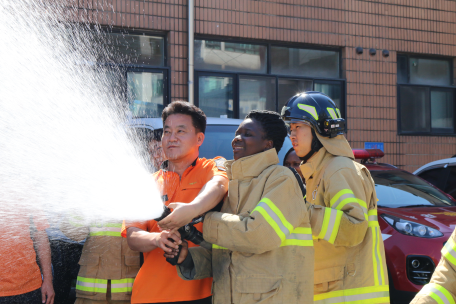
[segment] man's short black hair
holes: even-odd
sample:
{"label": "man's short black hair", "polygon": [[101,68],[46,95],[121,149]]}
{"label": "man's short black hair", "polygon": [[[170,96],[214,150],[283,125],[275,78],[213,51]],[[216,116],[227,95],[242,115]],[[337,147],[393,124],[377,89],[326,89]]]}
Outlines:
{"label": "man's short black hair", "polygon": [[255,110],[250,112],[249,112],[245,118],[249,118],[259,122],[261,124],[265,134],[265,138],[273,141],[273,145],[277,152],[278,153],[282,147],[286,136],[287,136],[287,128],[285,122],[281,118],[279,114],[275,112],[263,110]]}
{"label": "man's short black hair", "polygon": [[182,114],[191,116],[193,125],[197,132],[202,132],[204,135],[206,128],[206,116],[204,112],[196,106],[185,101],[175,101],[171,103],[166,107],[165,107],[162,113],[162,120],[164,125],[166,120],[171,114]]}

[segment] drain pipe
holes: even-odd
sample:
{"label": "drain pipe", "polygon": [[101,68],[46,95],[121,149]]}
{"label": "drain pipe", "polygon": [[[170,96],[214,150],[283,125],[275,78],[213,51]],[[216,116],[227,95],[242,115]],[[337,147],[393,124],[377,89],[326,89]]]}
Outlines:
{"label": "drain pipe", "polygon": [[194,0],[188,0],[188,102],[194,105]]}

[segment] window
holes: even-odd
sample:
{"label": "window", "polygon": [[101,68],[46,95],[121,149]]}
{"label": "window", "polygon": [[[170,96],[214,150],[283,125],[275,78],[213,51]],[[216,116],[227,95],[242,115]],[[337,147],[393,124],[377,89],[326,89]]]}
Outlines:
{"label": "window", "polygon": [[446,170],[442,165],[442,167],[431,169],[423,172],[418,175],[421,178],[427,181],[437,187],[443,191],[444,191],[444,184],[446,177]]}
{"label": "window", "polygon": [[336,50],[321,50],[250,43],[195,39],[195,103],[210,117],[244,118],[251,110],[268,110],[280,112],[283,106],[291,97],[300,92],[316,90],[324,93],[331,97],[337,104],[343,116],[345,116],[345,103],[344,82],[340,77],[340,52]]}
{"label": "window", "polygon": [[160,117],[164,107],[168,102],[168,80],[169,68],[166,67],[165,45],[165,41],[164,37],[124,32],[108,32],[103,38],[103,42],[106,46],[107,52],[98,57],[99,64],[106,64],[112,66],[113,74],[121,74],[120,76],[110,77],[112,82],[116,88],[116,93],[123,94],[127,103],[127,107],[132,117],[136,118],[141,117]]}
{"label": "window", "polygon": [[452,65],[450,60],[422,58],[404,55],[398,55],[397,62],[398,100],[398,112],[399,132],[402,134],[455,134],[455,91],[452,81]]}
{"label": "window", "polygon": [[449,175],[446,186],[445,191],[447,193],[456,199],[456,166],[452,166],[451,165]]}

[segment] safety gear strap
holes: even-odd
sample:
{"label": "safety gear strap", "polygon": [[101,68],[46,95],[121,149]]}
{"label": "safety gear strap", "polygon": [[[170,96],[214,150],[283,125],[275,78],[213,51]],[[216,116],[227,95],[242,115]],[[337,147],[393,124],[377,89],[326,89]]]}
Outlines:
{"label": "safety gear strap", "polygon": [[303,162],[304,163],[305,163],[317,152],[324,146],[322,144],[316,135],[314,130],[315,129],[311,128],[312,140],[311,146],[311,150],[308,154],[303,157],[299,157]]}

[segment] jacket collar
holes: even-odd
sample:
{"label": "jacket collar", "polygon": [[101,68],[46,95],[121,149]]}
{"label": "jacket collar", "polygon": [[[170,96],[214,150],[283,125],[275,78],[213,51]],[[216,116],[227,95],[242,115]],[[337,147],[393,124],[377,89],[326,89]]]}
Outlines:
{"label": "jacket collar", "polygon": [[277,153],[274,147],[269,150],[235,160],[230,160],[225,163],[226,167],[227,173],[229,180],[239,179],[243,179],[251,177],[256,177],[268,167],[272,165],[278,164],[279,160]]}
{"label": "jacket collar", "polygon": [[[168,171],[169,161],[170,160],[166,160],[161,164],[160,169],[163,170],[164,172]],[[197,157],[192,163],[189,167],[190,168],[195,167],[197,163],[197,162],[199,159],[199,157]]]}
{"label": "jacket collar", "polygon": [[300,168],[303,175],[306,181],[317,171],[319,171],[323,166],[325,162],[325,159],[331,156],[327,151],[325,147],[323,147],[304,164],[300,165]]}

